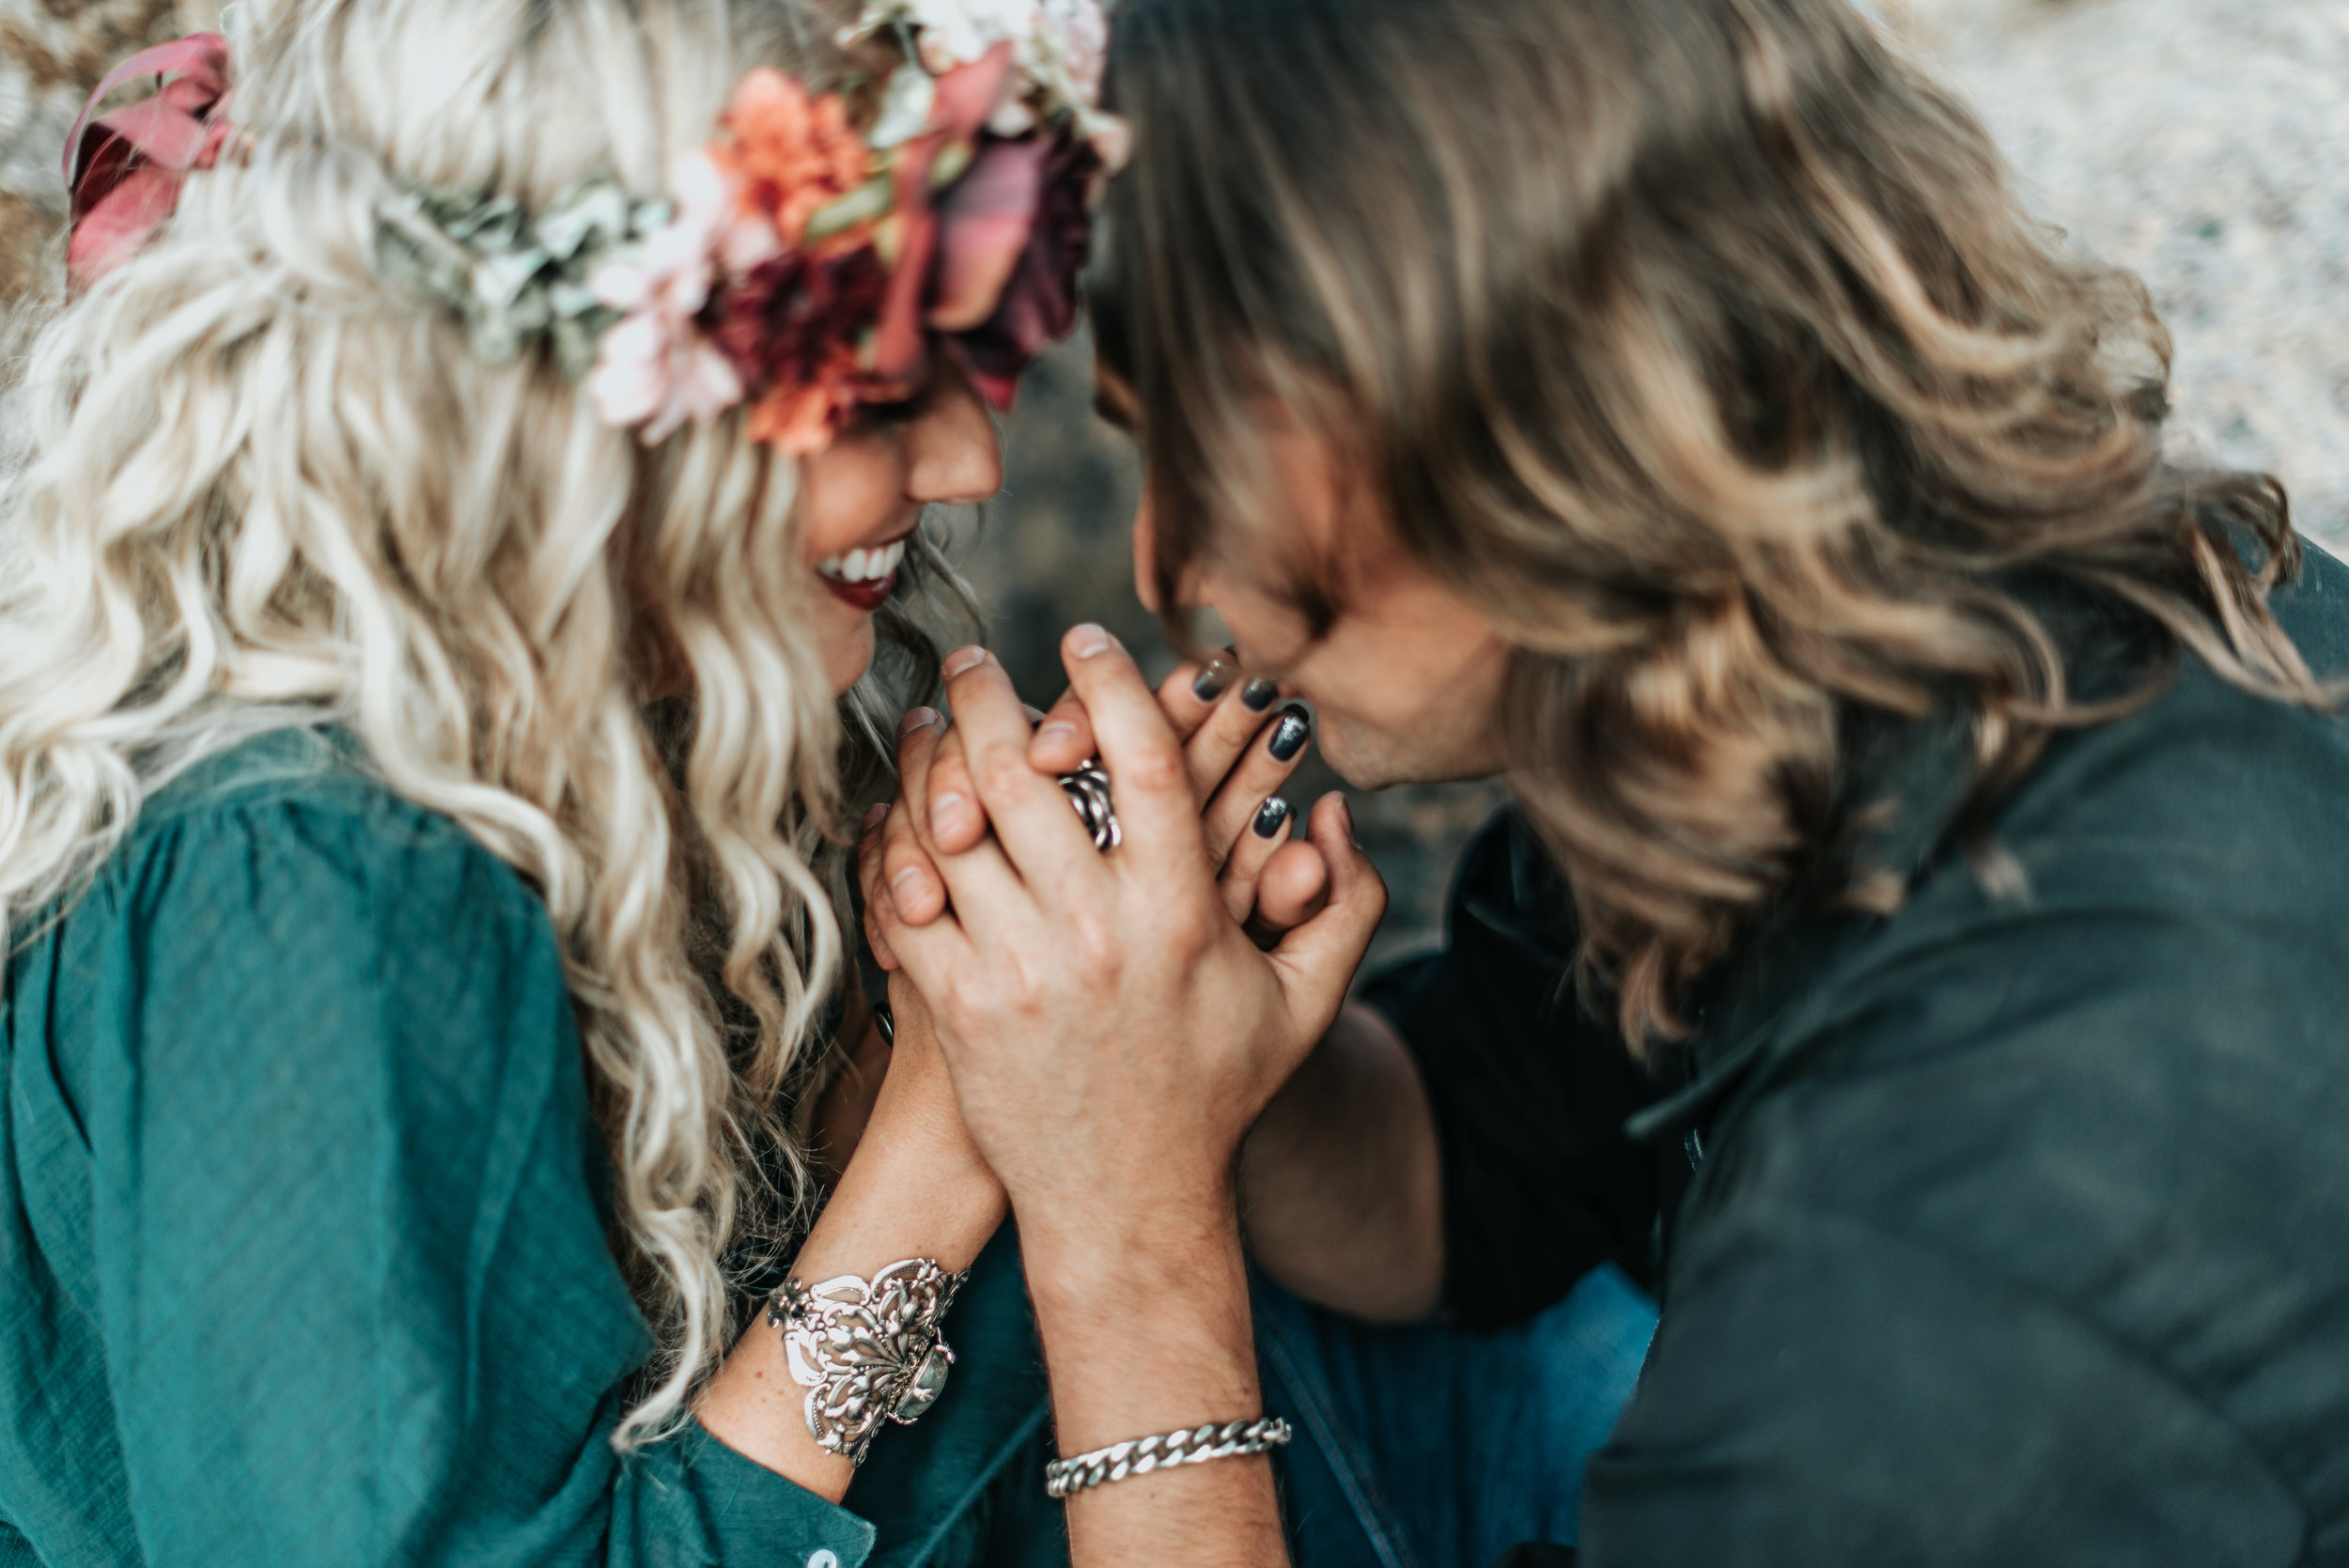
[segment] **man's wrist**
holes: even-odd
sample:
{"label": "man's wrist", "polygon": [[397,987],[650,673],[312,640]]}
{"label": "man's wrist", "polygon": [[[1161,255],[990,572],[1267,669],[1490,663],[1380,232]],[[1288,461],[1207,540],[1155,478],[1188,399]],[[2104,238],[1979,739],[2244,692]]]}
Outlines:
{"label": "man's wrist", "polygon": [[1246,1272],[1236,1219],[1227,1206],[1220,1219],[1200,1215],[1185,1225],[1097,1234],[1048,1233],[1033,1241],[1023,1219],[1021,1245],[1052,1386],[1062,1449],[1072,1453],[1176,1428],[1260,1415],[1262,1395],[1254,1362]]}
{"label": "man's wrist", "polygon": [[1245,1270],[1236,1193],[1228,1182],[1205,1189],[1188,1200],[1162,1194],[1149,1203],[1128,1205],[1092,1202],[1083,1194],[1058,1194],[1052,1204],[1016,1203],[1032,1298],[1040,1313],[1051,1309],[1090,1314],[1121,1309],[1122,1298],[1168,1299],[1180,1296],[1235,1271],[1244,1283]]}

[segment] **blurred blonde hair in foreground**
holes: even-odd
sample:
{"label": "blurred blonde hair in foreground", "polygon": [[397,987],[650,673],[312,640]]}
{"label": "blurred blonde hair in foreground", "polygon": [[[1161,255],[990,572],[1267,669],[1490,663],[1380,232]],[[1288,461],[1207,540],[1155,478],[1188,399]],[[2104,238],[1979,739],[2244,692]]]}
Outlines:
{"label": "blurred blonde hair in foreground", "polygon": [[[0,505],[0,911],[11,940],[86,883],[163,783],[259,731],[338,723],[393,790],[459,823],[541,893],[558,935],[614,1173],[614,1247],[661,1346],[618,1440],[637,1442],[669,1425],[726,1334],[723,1248],[773,1237],[806,1187],[796,1148],[773,1112],[841,962],[837,925],[811,861],[836,812],[841,723],[801,611],[796,467],[723,419],[648,448],[605,423],[541,355],[492,367],[469,352],[461,322],[372,271],[376,210],[406,190],[496,191],[537,208],[595,172],[655,193],[673,157],[705,141],[734,81],[753,63],[799,61],[821,31],[785,0],[242,0],[230,10],[238,124],[253,136],[250,161],[189,178],[177,216],[149,250],[37,324],[9,395],[10,461]],[[695,696],[670,735],[641,701],[646,660],[680,661]],[[787,1192],[758,1173],[768,1152]]]}

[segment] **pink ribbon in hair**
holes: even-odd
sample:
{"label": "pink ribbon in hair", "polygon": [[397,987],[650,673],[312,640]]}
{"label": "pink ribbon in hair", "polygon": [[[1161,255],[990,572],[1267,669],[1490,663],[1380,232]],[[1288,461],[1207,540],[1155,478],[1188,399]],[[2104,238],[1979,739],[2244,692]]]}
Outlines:
{"label": "pink ribbon in hair", "polygon": [[[185,173],[212,167],[232,128],[223,113],[230,97],[228,43],[217,34],[200,33],[144,50],[114,68],[94,90],[66,140],[65,173],[71,197],[68,272],[70,286],[84,288],[134,256],[176,208]],[[147,73],[172,77],[155,95],[93,123],[90,118],[100,103],[126,81]]]}

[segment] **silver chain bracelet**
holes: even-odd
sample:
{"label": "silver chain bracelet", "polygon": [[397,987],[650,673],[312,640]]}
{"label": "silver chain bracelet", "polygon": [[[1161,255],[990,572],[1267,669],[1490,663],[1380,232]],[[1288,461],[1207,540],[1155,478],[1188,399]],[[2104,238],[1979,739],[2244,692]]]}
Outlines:
{"label": "silver chain bracelet", "polygon": [[940,1324],[969,1272],[949,1274],[931,1259],[908,1259],[888,1265],[869,1280],[844,1274],[811,1286],[791,1278],[770,1296],[766,1321],[782,1329],[790,1375],[809,1390],[802,1408],[809,1431],[819,1446],[860,1466],[884,1419],[909,1425],[936,1402],[956,1357],[941,1336]]}
{"label": "silver chain bracelet", "polygon": [[1050,1461],[1046,1467],[1046,1492],[1052,1498],[1065,1498],[1077,1491],[1172,1467],[1264,1452],[1288,1443],[1293,1436],[1289,1424],[1281,1418],[1260,1418],[1131,1439],[1073,1457]]}

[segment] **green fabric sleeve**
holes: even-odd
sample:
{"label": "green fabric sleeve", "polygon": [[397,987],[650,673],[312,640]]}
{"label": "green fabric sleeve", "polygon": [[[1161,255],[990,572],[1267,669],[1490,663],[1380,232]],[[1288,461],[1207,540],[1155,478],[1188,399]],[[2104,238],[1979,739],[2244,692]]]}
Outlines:
{"label": "green fabric sleeve", "polygon": [[455,827],[373,789],[249,800],[191,814],[153,832],[70,920],[91,1046],[80,1089],[94,1167],[92,1222],[105,1357],[140,1541],[151,1563],[861,1564],[871,1527],[709,1439],[698,1427],[623,1460],[608,1441],[648,1339],[604,1240],[605,1158],[586,1105],[582,1055],[550,920],[520,878]]}

